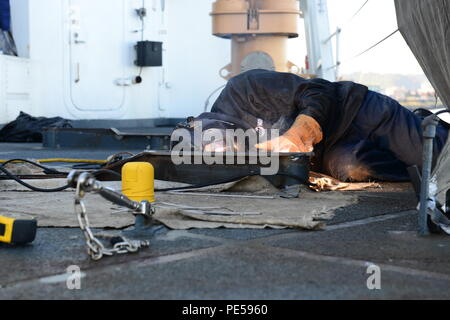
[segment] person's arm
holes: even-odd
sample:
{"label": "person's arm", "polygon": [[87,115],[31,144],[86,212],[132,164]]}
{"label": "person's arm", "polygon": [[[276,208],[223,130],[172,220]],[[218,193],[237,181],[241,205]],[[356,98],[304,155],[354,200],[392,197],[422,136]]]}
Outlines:
{"label": "person's arm", "polygon": [[296,96],[296,105],[300,115],[304,115],[312,117],[319,124],[321,128],[326,128],[329,121],[332,120],[329,116],[333,115],[336,108],[337,101],[336,100],[336,92],[335,85],[327,80],[319,79],[312,79],[299,86]]}
{"label": "person's arm", "polygon": [[259,149],[270,150],[276,152],[312,152],[314,145],[320,142],[323,138],[322,130],[317,121],[313,118],[304,114],[300,114],[296,119],[294,123],[286,133],[279,137],[257,145],[255,146]]}
{"label": "person's arm", "polygon": [[335,106],[336,101],[334,87],[332,83],[321,79],[314,79],[300,85],[296,94],[295,102],[298,109],[299,113],[294,123],[286,133],[275,139],[256,145],[257,148],[279,152],[309,152],[313,151],[313,146],[323,140],[323,133],[322,128],[326,126],[329,120],[330,114],[333,114],[332,110]]}

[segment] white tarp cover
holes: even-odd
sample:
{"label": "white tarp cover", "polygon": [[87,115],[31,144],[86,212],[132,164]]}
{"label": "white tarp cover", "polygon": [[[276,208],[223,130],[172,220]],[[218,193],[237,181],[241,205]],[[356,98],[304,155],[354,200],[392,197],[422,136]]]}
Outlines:
{"label": "white tarp cover", "polygon": [[[450,108],[450,0],[395,0],[396,11],[399,29],[434,88],[445,105]],[[438,198],[442,203],[445,198],[445,193],[450,187],[450,138],[441,155],[435,170],[435,175],[438,185]]]}

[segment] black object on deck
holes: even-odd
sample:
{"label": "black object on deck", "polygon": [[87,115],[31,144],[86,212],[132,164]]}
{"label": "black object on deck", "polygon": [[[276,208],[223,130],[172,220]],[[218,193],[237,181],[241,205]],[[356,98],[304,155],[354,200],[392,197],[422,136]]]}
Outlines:
{"label": "black object on deck", "polygon": [[[185,183],[194,185],[214,183],[220,181],[239,177],[243,177],[262,173],[261,168],[267,168],[276,163],[272,162],[271,164],[262,163],[261,158],[256,155],[246,154],[241,158],[245,160],[243,164],[239,164],[236,157],[227,164],[225,156],[220,163],[216,163],[210,164],[216,155],[208,156],[204,156],[197,163],[194,158],[200,154],[190,153],[191,160],[190,163],[175,164],[170,151],[147,151],[127,159],[119,161],[104,168],[112,171],[120,172],[123,165],[128,162],[148,162],[152,164],[155,170],[155,179]],[[307,182],[309,178],[310,160],[312,153],[282,153],[277,156],[278,166],[275,170],[275,174],[261,175],[276,187],[281,188],[288,186]],[[96,176],[100,180],[117,180],[116,176],[107,173]]]}

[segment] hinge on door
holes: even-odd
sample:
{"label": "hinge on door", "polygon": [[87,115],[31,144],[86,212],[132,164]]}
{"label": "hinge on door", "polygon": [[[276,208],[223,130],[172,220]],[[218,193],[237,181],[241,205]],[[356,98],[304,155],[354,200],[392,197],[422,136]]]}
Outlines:
{"label": "hinge on door", "polygon": [[77,63],[76,72],[76,77],[74,81],[75,83],[79,83],[81,79],[80,78],[80,63]]}

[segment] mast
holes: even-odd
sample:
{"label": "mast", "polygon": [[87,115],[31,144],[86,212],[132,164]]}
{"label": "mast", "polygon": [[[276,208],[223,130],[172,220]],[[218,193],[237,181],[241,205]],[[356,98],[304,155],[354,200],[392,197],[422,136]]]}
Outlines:
{"label": "mast", "polygon": [[306,39],[309,65],[309,73],[314,74],[318,77],[332,81],[336,81],[336,71],[333,53],[332,43],[331,39],[336,36],[338,41],[339,31],[331,35],[330,34],[327,0],[300,0],[300,6],[302,13],[303,11],[306,35]]}

